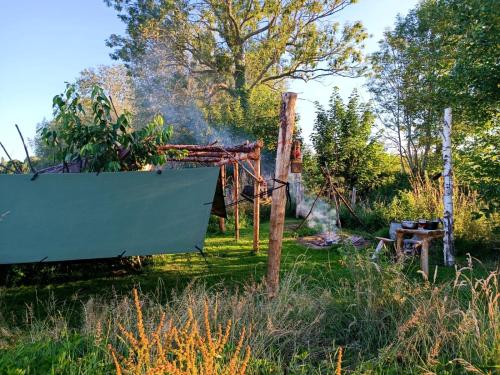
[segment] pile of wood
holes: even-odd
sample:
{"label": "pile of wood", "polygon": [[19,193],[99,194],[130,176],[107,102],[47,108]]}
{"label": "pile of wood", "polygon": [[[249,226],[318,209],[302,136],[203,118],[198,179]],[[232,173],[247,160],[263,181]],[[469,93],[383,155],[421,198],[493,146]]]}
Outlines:
{"label": "pile of wood", "polygon": [[169,158],[168,161],[181,162],[204,163],[219,165],[218,166],[229,164],[235,161],[254,161],[260,159],[260,150],[263,146],[262,140],[253,143],[247,142],[240,145],[225,147],[214,144],[210,145],[176,145],[172,144],[160,146],[159,150],[164,152],[174,150],[183,151],[187,151],[187,155],[176,158]]}

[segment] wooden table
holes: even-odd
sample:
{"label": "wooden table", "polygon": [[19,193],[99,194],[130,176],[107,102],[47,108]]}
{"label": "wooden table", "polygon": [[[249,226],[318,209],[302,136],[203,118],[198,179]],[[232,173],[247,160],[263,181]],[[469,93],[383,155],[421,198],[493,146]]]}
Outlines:
{"label": "wooden table", "polygon": [[416,235],[420,238],[422,243],[421,248],[420,263],[421,261],[421,268],[424,273],[428,278],[429,272],[429,263],[428,258],[429,244],[432,239],[440,238],[444,237],[444,231],[442,230],[411,229],[398,228],[396,231],[396,251],[398,256],[401,256],[403,253],[403,245],[404,235]]}

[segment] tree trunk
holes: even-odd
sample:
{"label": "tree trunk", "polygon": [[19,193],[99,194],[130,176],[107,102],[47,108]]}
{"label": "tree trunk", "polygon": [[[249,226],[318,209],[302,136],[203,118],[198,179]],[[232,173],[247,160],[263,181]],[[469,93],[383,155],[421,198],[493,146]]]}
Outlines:
{"label": "tree trunk", "polygon": [[451,266],[455,264],[454,251],[453,226],[453,182],[452,159],[451,139],[452,119],[452,112],[451,108],[445,108],[442,134],[442,141],[443,145],[442,152],[444,166],[443,170],[444,182],[444,195],[443,199],[444,203],[444,209],[443,222],[445,234],[444,235],[444,247],[443,251],[444,255],[444,264],[447,266]]}
{"label": "tree trunk", "polygon": [[[267,283],[267,289],[270,297],[274,297],[277,293],[279,288],[279,278],[281,255],[286,203],[286,191],[284,187],[272,191],[272,200],[270,225],[268,261],[267,275],[266,279]],[[282,101],[280,115],[280,124],[275,169],[275,179],[285,183],[288,181],[289,170],[292,139],[295,123],[295,107],[297,96],[295,93],[287,92],[282,95]]]}
{"label": "tree trunk", "polygon": [[235,70],[233,76],[235,84],[235,88],[236,94],[240,102],[241,107],[244,112],[245,117],[249,106],[249,94],[248,90],[246,86],[246,67],[244,59],[244,55],[242,51],[236,56],[235,61]]}

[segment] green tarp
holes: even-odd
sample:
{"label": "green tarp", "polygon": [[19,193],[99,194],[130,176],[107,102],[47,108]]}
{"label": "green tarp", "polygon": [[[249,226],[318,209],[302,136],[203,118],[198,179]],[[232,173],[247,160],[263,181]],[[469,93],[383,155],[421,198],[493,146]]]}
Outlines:
{"label": "green tarp", "polygon": [[168,253],[196,252],[202,249],[219,172],[219,168],[194,168],[177,170],[167,170],[160,174],[149,172],[54,174],[41,175],[31,182],[32,175],[0,175],[0,264],[73,260]]}

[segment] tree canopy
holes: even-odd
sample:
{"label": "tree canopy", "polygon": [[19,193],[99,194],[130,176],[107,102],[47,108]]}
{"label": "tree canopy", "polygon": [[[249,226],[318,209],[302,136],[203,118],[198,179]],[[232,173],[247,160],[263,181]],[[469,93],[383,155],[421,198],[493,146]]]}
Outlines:
{"label": "tree canopy", "polygon": [[263,84],[271,86],[288,79],[310,80],[336,74],[352,76],[359,74],[363,67],[360,47],[367,34],[359,21],[341,28],[332,18],[356,0],[274,0],[270,1],[236,0],[225,1],[215,0],[204,0],[200,2],[177,0],[166,1],[106,0],[107,4],[114,7],[119,13],[119,17],[127,26],[126,36],[112,35],[108,41],[109,46],[116,48],[112,56],[133,65],[134,60],[159,46],[164,52],[164,64],[173,67],[185,75],[195,78],[200,89],[210,96],[220,91],[224,91],[238,98],[243,108],[247,109],[250,91]]}
{"label": "tree canopy", "polygon": [[368,104],[360,102],[359,94],[354,90],[346,105],[340,96],[338,89],[335,89],[331,96],[328,108],[324,108],[318,104],[312,139],[318,166],[327,166],[340,185],[350,189],[356,187],[359,191],[371,189],[382,183],[383,175],[391,166],[390,157],[384,152],[382,144],[376,141],[372,135],[375,117]]}

